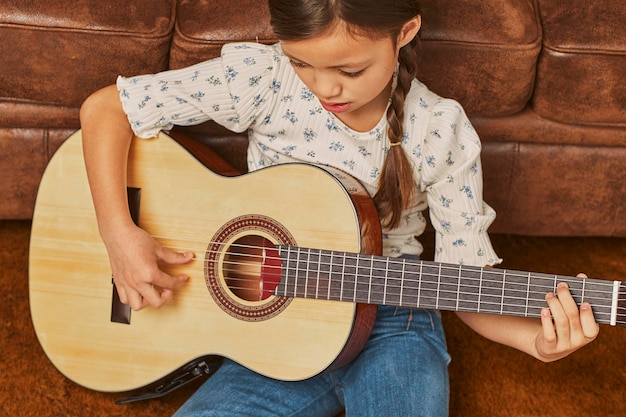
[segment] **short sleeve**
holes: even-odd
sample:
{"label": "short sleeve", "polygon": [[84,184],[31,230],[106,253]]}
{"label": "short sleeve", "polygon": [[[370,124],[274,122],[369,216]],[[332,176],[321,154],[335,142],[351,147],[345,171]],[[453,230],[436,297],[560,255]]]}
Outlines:
{"label": "short sleeve", "polygon": [[137,136],[145,138],[153,137],[161,130],[169,130],[175,125],[193,125],[212,120],[233,131],[239,132],[244,131],[263,114],[263,106],[267,101],[270,91],[275,50],[273,47],[259,44],[228,44],[223,47],[221,57],[184,68],[160,73],[126,78],[118,77],[117,84],[121,101],[132,128]]}

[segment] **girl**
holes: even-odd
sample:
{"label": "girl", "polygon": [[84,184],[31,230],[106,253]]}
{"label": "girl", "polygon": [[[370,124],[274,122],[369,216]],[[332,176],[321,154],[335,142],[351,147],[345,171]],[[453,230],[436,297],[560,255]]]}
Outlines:
{"label": "girl", "polygon": [[[248,165],[251,171],[273,164],[297,161],[339,167],[363,182],[374,199],[384,231],[384,254],[390,256],[419,256],[422,248],[415,238],[423,232],[425,223],[421,213],[428,205],[437,236],[436,261],[484,266],[499,263],[485,231],[496,214],[483,202],[479,140],[458,102],[438,97],[415,79],[417,62],[416,45],[421,23],[419,4],[414,0],[269,0],[271,23],[280,43],[275,45],[243,44],[225,45],[220,58],[183,69],[160,74],[118,79],[118,83],[93,94],[81,109],[85,159],[102,237],[108,251],[120,299],[138,310],[148,306],[159,307],[172,299],[175,289],[186,282],[187,276],[171,276],[158,269],[157,262],[176,264],[189,262],[193,254],[170,251],[133,224],[128,212],[125,189],[127,152],[133,134],[146,139],[176,124],[195,124],[211,119],[234,131],[249,131]],[[448,354],[438,311],[379,306],[373,333],[359,357],[344,367],[298,382],[275,381],[258,375],[228,360],[178,412],[176,416],[333,416],[345,408],[349,416],[447,416],[448,403]],[[467,324],[485,337],[521,350],[541,360],[551,361],[564,357],[594,339],[599,331],[588,303],[578,309],[566,285],[558,285],[558,297],[550,292],[541,320],[458,313]]]}

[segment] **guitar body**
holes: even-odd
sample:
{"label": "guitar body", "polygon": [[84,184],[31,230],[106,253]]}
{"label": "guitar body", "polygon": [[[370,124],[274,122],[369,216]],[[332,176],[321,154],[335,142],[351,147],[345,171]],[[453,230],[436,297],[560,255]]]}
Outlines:
{"label": "guitar body", "polygon": [[[259,241],[353,252],[380,251],[380,232],[374,208],[357,181],[347,178],[347,185],[320,168],[302,164],[282,165],[239,176],[227,177],[216,174],[192,154],[193,142],[186,146],[164,134],[150,140],[133,140],[129,162],[128,187],[135,191],[137,223],[165,246],[196,253],[191,263],[166,269],[170,274],[187,273],[191,278],[175,295],[174,300],[160,309],[148,308],[136,312],[116,303],[108,256],[99,235],[83,160],[81,135],[79,131],[65,142],[49,163],[40,186],[33,218],[30,248],[29,285],[32,320],[41,345],[52,363],[68,378],[85,387],[99,391],[118,392],[140,388],[168,374],[193,359],[207,355],[222,355],[268,377],[287,380],[303,380],[355,355],[368,336],[375,309],[347,302],[269,296],[252,300],[233,289],[227,278],[231,252],[242,243]],[[252,260],[251,271],[237,271],[237,275],[259,275],[259,263]],[[127,308],[121,321],[114,310]]]}

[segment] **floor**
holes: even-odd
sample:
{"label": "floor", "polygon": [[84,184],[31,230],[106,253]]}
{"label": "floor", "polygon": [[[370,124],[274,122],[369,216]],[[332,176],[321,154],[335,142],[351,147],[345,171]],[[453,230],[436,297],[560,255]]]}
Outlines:
{"label": "floor", "polygon": [[[466,417],[503,416],[626,416],[626,395],[623,390],[626,379],[626,357],[623,350],[626,340],[626,328],[603,326],[598,340],[565,360],[550,364],[544,364],[516,351],[485,340],[460,323],[453,313],[444,313],[450,353],[453,359],[450,366],[451,384],[450,415]],[[28,251],[30,224],[25,221],[0,221],[0,287],[2,291],[0,306],[0,366],[3,376],[0,386],[0,416],[127,416],[169,416],[190,394],[196,386],[187,386],[162,399],[125,405],[115,405],[114,401],[125,395],[93,392],[76,385],[59,373],[50,363],[39,346],[29,315],[28,290]],[[573,275],[582,270],[593,277],[614,280],[626,278],[626,239],[594,238],[560,238],[496,235],[492,237],[497,252],[505,259],[505,268]]]}

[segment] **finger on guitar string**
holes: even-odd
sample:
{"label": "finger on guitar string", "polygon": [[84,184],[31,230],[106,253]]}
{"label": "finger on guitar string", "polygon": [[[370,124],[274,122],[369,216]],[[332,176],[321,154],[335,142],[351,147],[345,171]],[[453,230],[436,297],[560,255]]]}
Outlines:
{"label": "finger on guitar string", "polygon": [[583,302],[579,308],[570,291],[567,283],[559,283],[556,289],[556,293],[547,293],[546,298],[549,308],[542,310],[542,318],[544,339],[556,350],[566,350],[575,349],[584,345],[595,339],[598,333],[599,327],[595,321],[589,303]]}
{"label": "finger on guitar string", "polygon": [[169,289],[163,289],[150,284],[146,284],[136,291],[133,291],[133,297],[128,301],[133,310],[138,311],[150,306],[150,307],[159,308],[171,301],[175,292]]}

